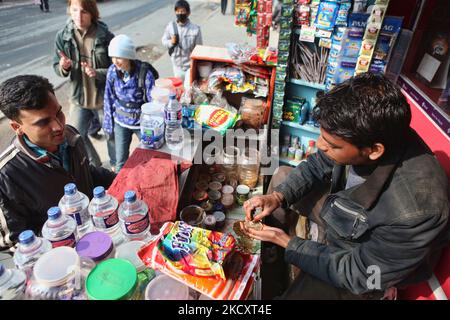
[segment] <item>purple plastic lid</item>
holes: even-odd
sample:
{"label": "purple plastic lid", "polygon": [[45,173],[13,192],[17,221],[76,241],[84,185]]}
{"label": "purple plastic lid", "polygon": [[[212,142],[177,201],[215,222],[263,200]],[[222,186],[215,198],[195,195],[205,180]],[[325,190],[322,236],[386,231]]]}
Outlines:
{"label": "purple plastic lid", "polygon": [[99,261],[104,259],[110,254],[113,249],[113,243],[111,237],[107,234],[103,232],[95,231],[96,232],[91,232],[83,236],[77,243],[75,248],[77,252],[80,257],[85,257],[90,258],[95,261]]}

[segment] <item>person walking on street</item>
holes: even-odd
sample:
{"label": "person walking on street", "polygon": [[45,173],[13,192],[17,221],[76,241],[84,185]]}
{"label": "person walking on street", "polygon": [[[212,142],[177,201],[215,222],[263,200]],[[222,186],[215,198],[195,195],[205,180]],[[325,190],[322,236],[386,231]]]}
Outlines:
{"label": "person walking on street", "polygon": [[119,35],[111,40],[108,50],[108,53],[111,58],[113,63],[108,69],[104,99],[104,115],[103,130],[108,134],[114,136],[116,155],[116,172],[119,172],[125,163],[129,156],[129,150],[133,133],[140,137],[140,128],[141,106],[146,102],[151,101],[151,92],[158,74],[149,63],[140,61],[136,57],[136,49],[132,39],[125,35]]}
{"label": "person walking on street", "polygon": [[[111,64],[111,60],[107,53],[109,43],[114,36],[109,30],[107,25],[99,19],[99,12],[95,0],[69,0],[68,4],[70,17],[62,30],[57,33],[55,44],[55,51],[53,61],[54,70],[58,76],[70,78],[71,88],[71,96],[70,100],[71,106],[70,121],[80,133],[85,142],[89,157],[89,161],[96,166],[101,166],[100,158],[88,136],[89,127],[93,119],[98,116],[101,124],[103,120],[103,99],[107,70]],[[115,152],[113,152],[114,143],[109,136],[107,140],[111,168],[115,167]]]}
{"label": "person walking on street", "polygon": [[194,24],[188,19],[191,12],[189,3],[184,0],[178,0],[175,5],[175,12],[177,20],[169,23],[166,28],[161,42],[168,51],[171,58],[173,68],[174,76],[180,78],[184,81],[190,67],[190,56],[196,45],[202,45],[202,39],[201,30],[198,25]]}
{"label": "person walking on street", "polygon": [[50,0],[40,0],[40,10],[44,12],[44,9],[46,13],[50,12],[49,7],[49,3],[48,1]]}

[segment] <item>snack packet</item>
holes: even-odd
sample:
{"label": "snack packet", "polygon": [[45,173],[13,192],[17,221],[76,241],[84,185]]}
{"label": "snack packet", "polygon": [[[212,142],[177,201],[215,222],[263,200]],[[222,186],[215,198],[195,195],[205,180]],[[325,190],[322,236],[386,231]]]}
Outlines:
{"label": "snack packet", "polygon": [[158,249],[169,264],[170,264],[176,269],[188,274],[201,277],[218,277],[225,280],[226,278],[222,266],[226,259],[234,249],[235,245],[235,239],[230,235],[212,231],[192,226],[182,221],[177,221],[167,235],[158,242]]}
{"label": "snack packet", "polygon": [[240,118],[236,113],[225,110],[223,108],[217,107],[210,105],[200,105],[196,111],[194,117],[195,121],[200,124],[204,128],[213,129],[219,132],[224,135],[227,129],[232,128],[235,124]]}

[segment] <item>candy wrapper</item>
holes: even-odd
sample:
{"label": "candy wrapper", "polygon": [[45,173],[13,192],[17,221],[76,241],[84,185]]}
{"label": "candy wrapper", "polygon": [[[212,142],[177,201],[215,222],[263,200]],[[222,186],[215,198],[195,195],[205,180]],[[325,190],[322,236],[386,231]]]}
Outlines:
{"label": "candy wrapper", "polygon": [[200,105],[196,111],[194,117],[195,121],[200,124],[204,128],[209,129],[213,129],[219,132],[223,135],[226,133],[226,130],[232,128],[239,119],[240,117],[236,113],[225,110],[223,108],[217,107],[210,105]]}
{"label": "candy wrapper", "polygon": [[[259,256],[246,254],[237,251],[232,254],[235,244],[233,236],[221,233],[193,227],[179,221],[174,223],[169,221],[162,227],[159,235],[145,246],[138,253],[139,257],[148,267],[158,270],[200,292],[206,295],[212,299],[231,300],[245,299],[251,290],[254,280],[253,276],[259,267]],[[219,265],[223,270],[224,278],[218,275],[217,271],[207,267],[208,263],[212,265]],[[194,262],[193,260],[201,256],[202,258]]]}
{"label": "candy wrapper", "polygon": [[226,279],[222,266],[226,259],[232,252],[235,246],[235,239],[230,235],[195,227],[181,221],[177,221],[163,238],[161,238],[157,246],[159,251],[170,265],[175,269],[190,275],[202,277],[218,277],[222,279]]}

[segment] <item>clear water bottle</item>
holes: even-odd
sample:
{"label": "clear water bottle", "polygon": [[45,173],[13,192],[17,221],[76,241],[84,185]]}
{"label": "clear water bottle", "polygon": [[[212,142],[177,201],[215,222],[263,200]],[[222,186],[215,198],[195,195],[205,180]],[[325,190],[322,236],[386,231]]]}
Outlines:
{"label": "clear water bottle", "polygon": [[64,195],[59,202],[58,205],[62,213],[71,216],[76,221],[77,225],[78,237],[80,237],[86,233],[92,231],[93,227],[88,209],[89,203],[89,198],[83,193],[79,191],[74,183],[70,183],[65,185],[64,190]]}
{"label": "clear water bottle", "polygon": [[16,269],[6,269],[3,264],[0,263],[0,300],[20,300],[24,298],[26,286],[27,277],[24,271]]}
{"label": "clear water bottle", "polygon": [[18,269],[23,270],[26,274],[29,279],[34,265],[40,256],[52,249],[52,245],[50,241],[46,239],[36,236],[32,230],[27,230],[20,233],[18,238],[19,242],[18,247],[14,254],[13,259],[15,264]]}
{"label": "clear water bottle", "polygon": [[124,241],[124,238],[121,232],[119,224],[118,211],[118,207],[119,205],[117,199],[110,195],[106,193],[104,187],[100,186],[93,189],[93,198],[90,203],[88,209],[94,226],[96,230],[104,232],[108,234],[112,238],[114,245],[118,245]]}
{"label": "clear water bottle", "polygon": [[182,121],[182,107],[181,105],[176,98],[176,94],[175,93],[171,93],[169,101],[165,107],[164,110],[165,117],[165,121],[166,125],[173,124],[181,125]]}
{"label": "clear water bottle", "polygon": [[127,191],[124,197],[124,201],[119,207],[119,220],[120,218],[122,232],[130,241],[135,240],[141,240],[146,239],[149,235],[150,226],[149,215],[148,207],[145,202],[136,198],[136,193],[133,191]]}
{"label": "clear water bottle", "polygon": [[161,148],[164,143],[164,132],[165,128],[164,115],[164,104],[156,103],[153,102],[142,105],[141,110],[142,110],[140,122],[141,143],[142,147],[152,149],[157,149]]}
{"label": "clear water bottle", "polygon": [[77,225],[74,219],[67,215],[63,215],[59,207],[52,207],[47,211],[48,216],[48,220],[44,224],[42,229],[42,233],[43,237],[51,242],[53,248],[64,246],[75,247],[76,241],[76,233]]}
{"label": "clear water bottle", "polygon": [[169,148],[170,149],[174,150],[178,150],[182,149],[184,141],[184,134],[182,126],[177,124],[167,124],[166,127],[165,135],[166,143]]}

